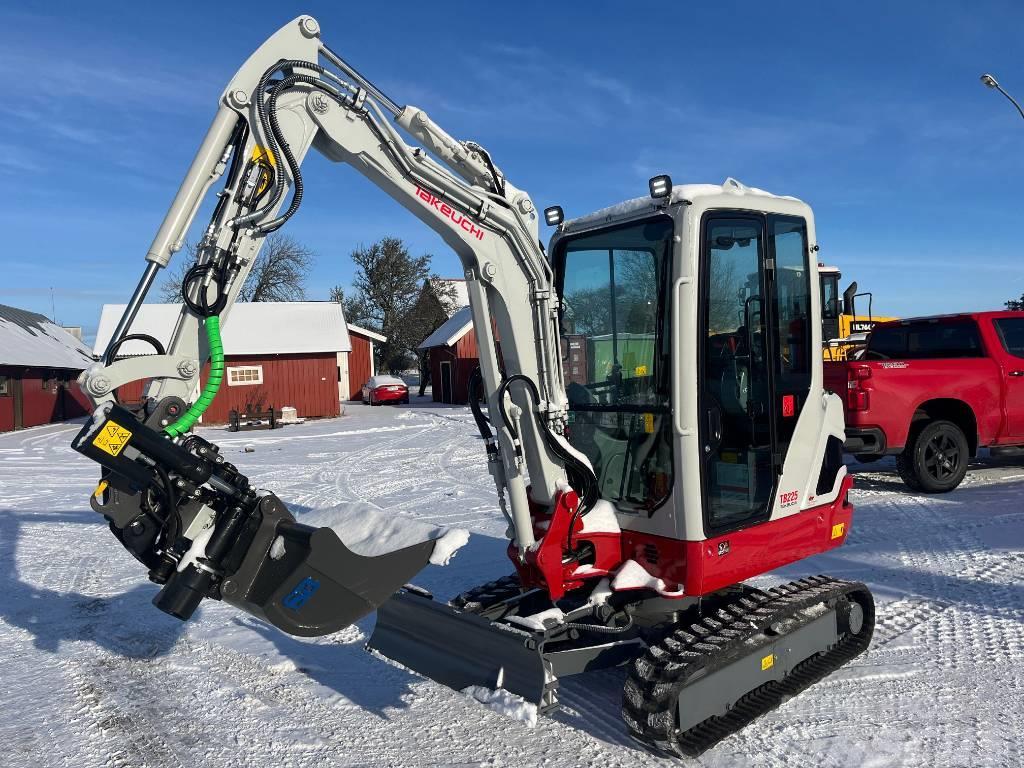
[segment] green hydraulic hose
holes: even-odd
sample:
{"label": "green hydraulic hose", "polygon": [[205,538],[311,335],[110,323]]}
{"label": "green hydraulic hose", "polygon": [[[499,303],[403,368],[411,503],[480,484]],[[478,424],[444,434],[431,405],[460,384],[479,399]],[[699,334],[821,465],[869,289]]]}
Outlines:
{"label": "green hydraulic hose", "polygon": [[223,347],[220,331],[219,318],[215,316],[210,316],[204,321],[208,342],[210,358],[210,368],[208,378],[197,401],[176,421],[163,429],[171,437],[177,437],[189,430],[209,407],[218,391],[223,378],[225,369]]}

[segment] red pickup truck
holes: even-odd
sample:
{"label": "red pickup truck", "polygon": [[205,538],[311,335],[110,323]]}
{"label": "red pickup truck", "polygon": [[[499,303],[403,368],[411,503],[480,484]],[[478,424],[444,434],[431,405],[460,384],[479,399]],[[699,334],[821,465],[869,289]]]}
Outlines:
{"label": "red pickup truck", "polygon": [[913,490],[936,493],[955,489],[965,476],[969,459],[983,446],[1024,446],[1024,312],[1001,311],[918,318],[876,324],[860,359],[825,364],[825,385],[846,398],[846,450],[864,462],[894,454],[901,478]]}

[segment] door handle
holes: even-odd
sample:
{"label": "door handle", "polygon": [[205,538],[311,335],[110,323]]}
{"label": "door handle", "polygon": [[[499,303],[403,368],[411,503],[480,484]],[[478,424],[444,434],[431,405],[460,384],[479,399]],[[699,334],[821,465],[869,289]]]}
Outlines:
{"label": "door handle", "polygon": [[717,405],[711,405],[707,410],[706,414],[707,418],[707,440],[705,446],[706,453],[710,454],[717,450],[721,444],[723,436],[723,425],[721,412]]}
{"label": "door handle", "polygon": [[1013,370],[1015,371],[1010,371],[1008,375],[1012,377],[1024,377],[1024,370]]}

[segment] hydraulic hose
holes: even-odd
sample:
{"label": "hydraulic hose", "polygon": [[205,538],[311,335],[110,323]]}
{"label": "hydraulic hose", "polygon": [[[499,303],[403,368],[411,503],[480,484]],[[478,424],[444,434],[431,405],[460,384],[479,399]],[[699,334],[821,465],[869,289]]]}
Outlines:
{"label": "hydraulic hose", "polygon": [[207,335],[210,357],[210,371],[206,382],[198,399],[177,421],[165,427],[164,431],[173,438],[187,432],[207,409],[212,402],[223,380],[225,365],[223,347],[220,331],[219,318],[214,315],[204,319],[204,325]]}

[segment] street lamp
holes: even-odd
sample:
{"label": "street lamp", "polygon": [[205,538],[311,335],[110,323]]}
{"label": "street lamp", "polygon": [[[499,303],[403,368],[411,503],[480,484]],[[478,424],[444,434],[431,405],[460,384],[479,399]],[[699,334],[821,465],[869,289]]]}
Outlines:
{"label": "street lamp", "polygon": [[1008,93],[1003,89],[995,78],[995,77],[990,74],[986,73],[980,76],[981,82],[988,87],[997,90],[1001,93],[1016,107],[1022,118],[1024,118],[1024,110],[1018,102]]}

